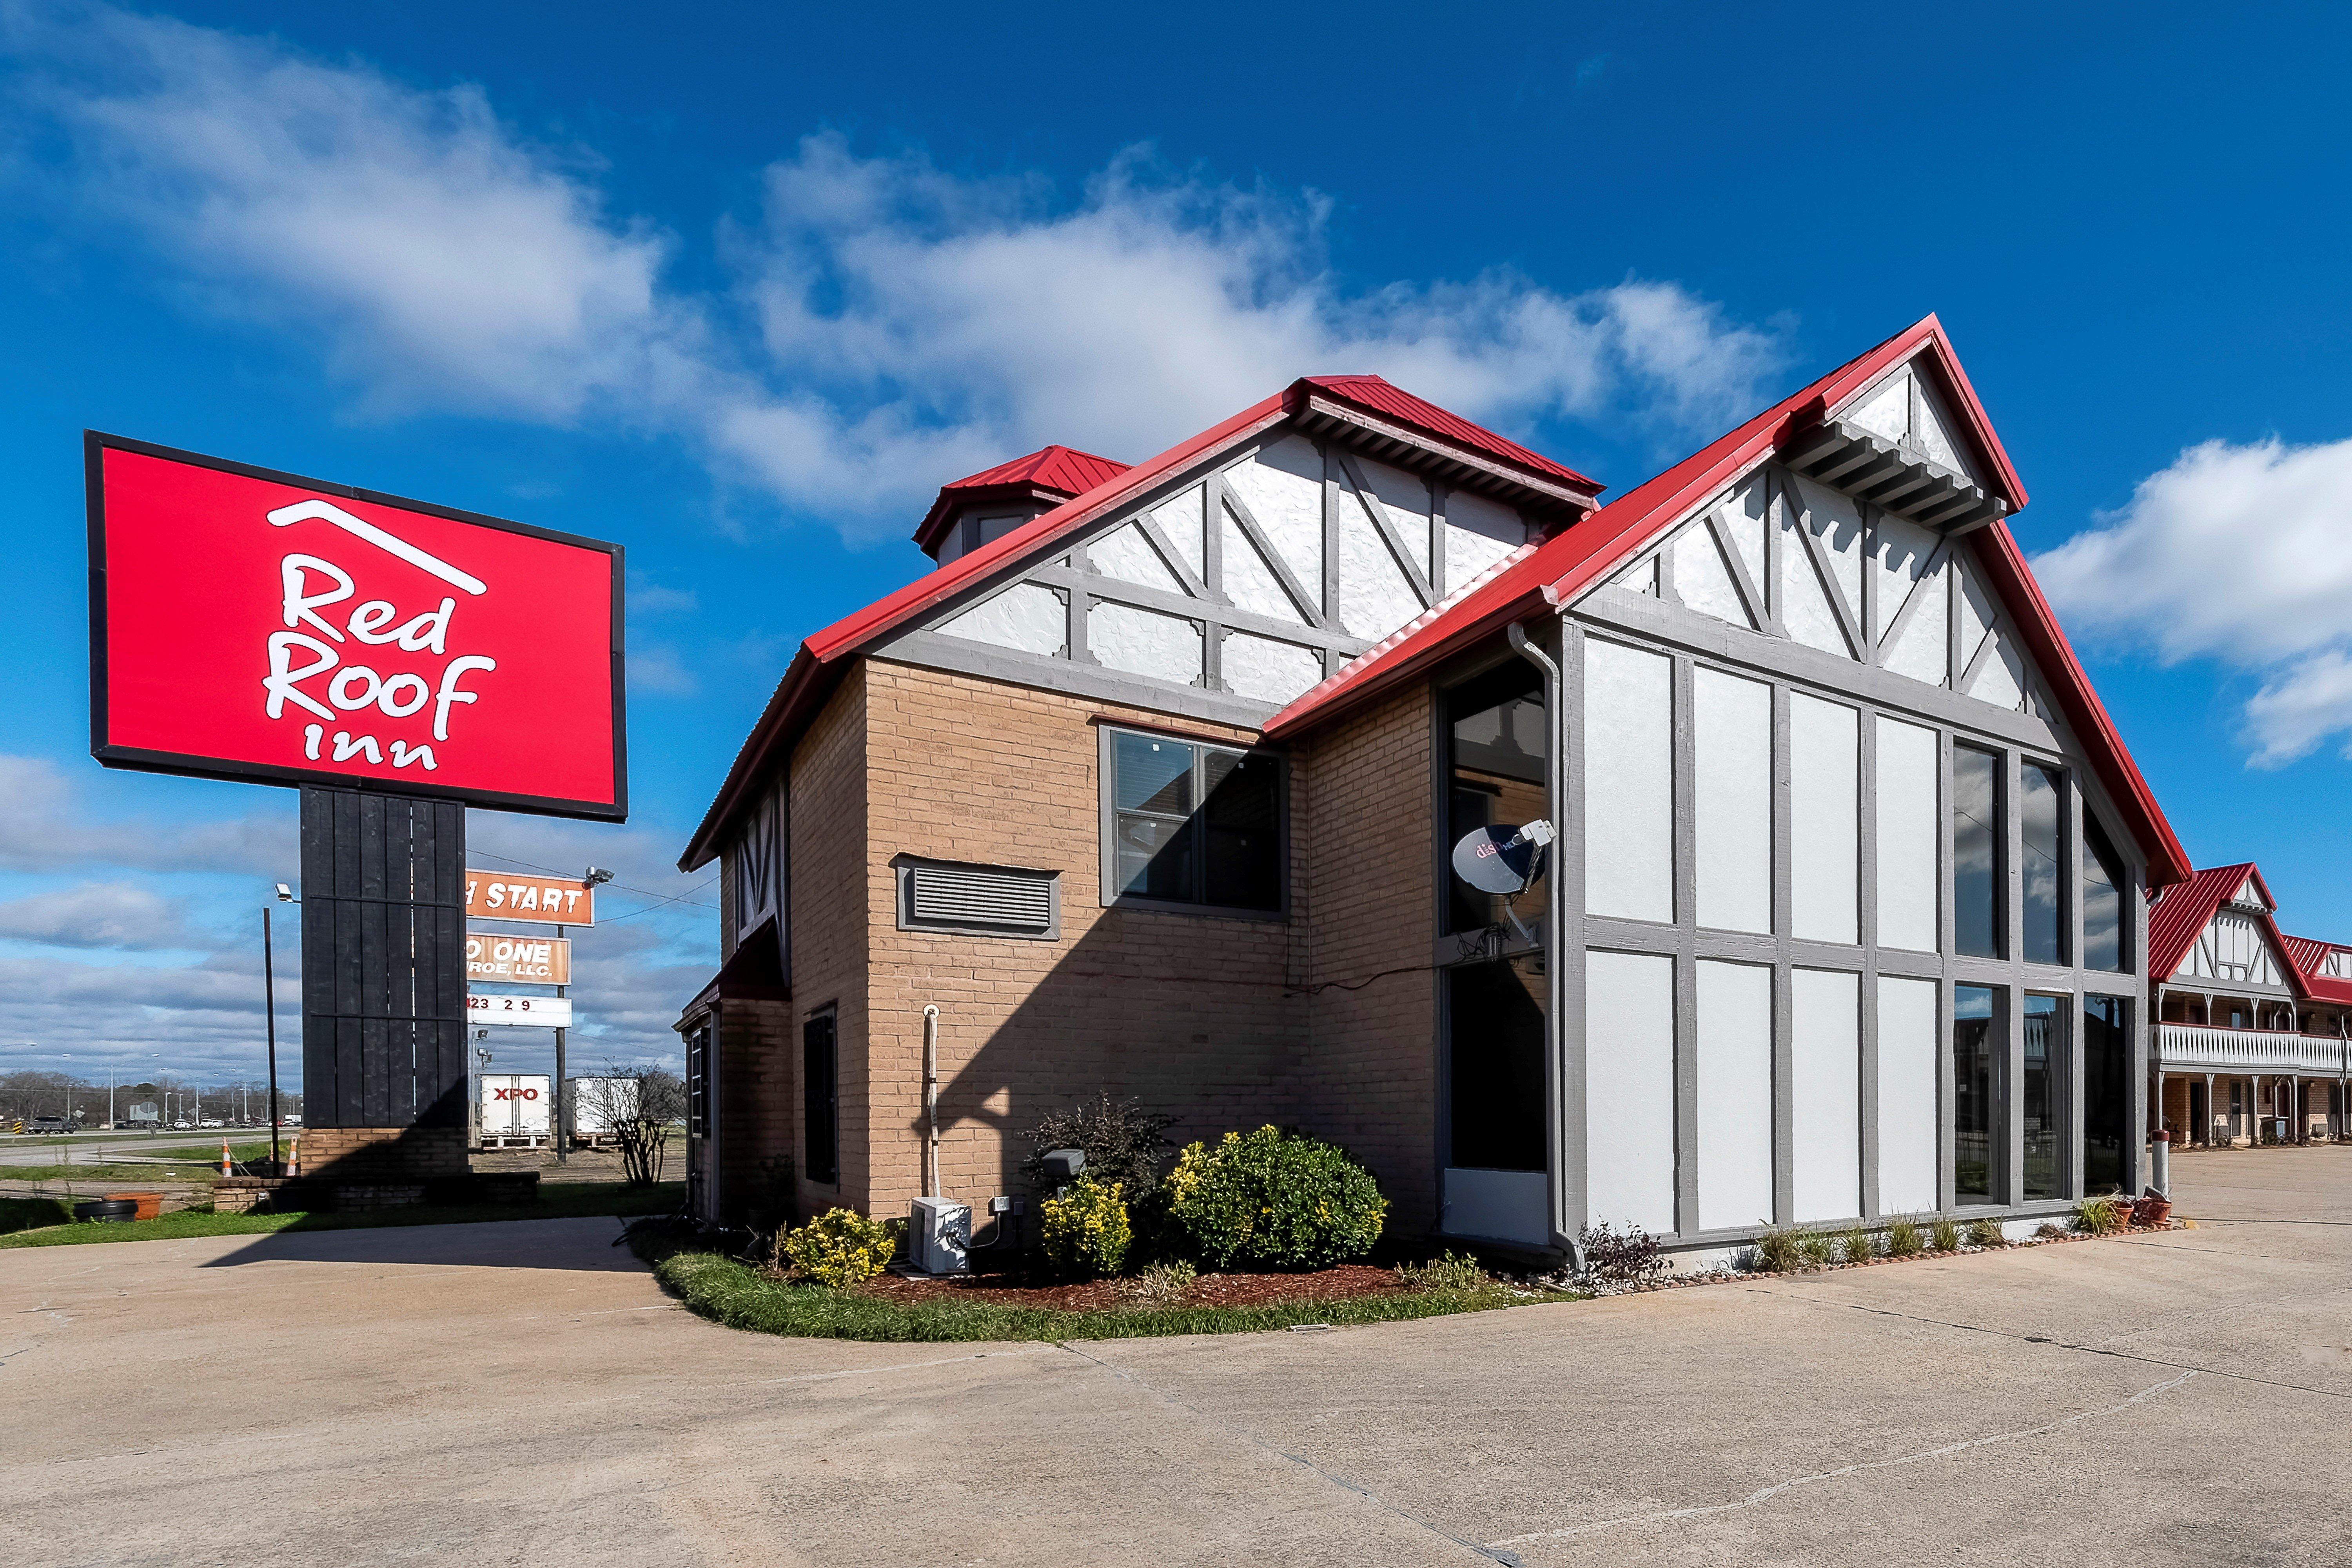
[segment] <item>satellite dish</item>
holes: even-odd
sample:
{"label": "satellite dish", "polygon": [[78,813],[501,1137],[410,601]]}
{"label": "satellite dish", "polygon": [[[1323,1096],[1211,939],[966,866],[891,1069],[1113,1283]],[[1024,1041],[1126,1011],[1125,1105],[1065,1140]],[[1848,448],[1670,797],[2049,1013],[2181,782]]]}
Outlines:
{"label": "satellite dish", "polygon": [[1523,891],[1532,879],[1542,847],[1555,836],[1548,821],[1537,821],[1518,829],[1499,825],[1474,829],[1459,839],[1451,855],[1454,872],[1475,889],[1492,894],[1509,895]]}

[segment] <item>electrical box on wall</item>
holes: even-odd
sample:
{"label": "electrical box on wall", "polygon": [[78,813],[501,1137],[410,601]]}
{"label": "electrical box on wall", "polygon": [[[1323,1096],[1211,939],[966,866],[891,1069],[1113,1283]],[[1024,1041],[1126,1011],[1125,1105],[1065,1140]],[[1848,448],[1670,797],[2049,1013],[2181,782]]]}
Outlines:
{"label": "electrical box on wall", "polygon": [[919,1197],[913,1200],[909,1224],[909,1261],[928,1274],[961,1274],[970,1270],[971,1212],[968,1205],[939,1197]]}

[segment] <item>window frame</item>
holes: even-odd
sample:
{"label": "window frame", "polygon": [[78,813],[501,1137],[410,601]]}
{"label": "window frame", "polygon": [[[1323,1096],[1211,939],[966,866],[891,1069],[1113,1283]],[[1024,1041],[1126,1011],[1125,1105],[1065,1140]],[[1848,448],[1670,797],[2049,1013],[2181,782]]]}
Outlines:
{"label": "window frame", "polygon": [[[1287,921],[1291,910],[1291,837],[1290,777],[1286,757],[1279,751],[1140,726],[1097,721],[1098,900],[1101,907],[1266,921]],[[1189,746],[1192,751],[1193,806],[1186,820],[1197,827],[1195,885],[1204,895],[1200,902],[1119,893],[1118,870],[1117,738],[1124,734]],[[1207,755],[1212,752],[1273,762],[1276,771],[1277,900],[1273,909],[1215,904],[1205,901],[1209,871],[1204,814],[1208,797],[1202,782]]]}
{"label": "window frame", "polygon": [[[837,1005],[829,1003],[803,1016],[801,1028],[800,1089],[803,1102],[802,1110],[800,1176],[813,1184],[838,1188],[842,1185],[840,1091],[841,1053]],[[812,1155],[818,1121],[814,1075],[809,1070],[814,1031],[823,1026],[827,1055],[826,1116],[830,1125],[830,1173],[817,1175]]]}

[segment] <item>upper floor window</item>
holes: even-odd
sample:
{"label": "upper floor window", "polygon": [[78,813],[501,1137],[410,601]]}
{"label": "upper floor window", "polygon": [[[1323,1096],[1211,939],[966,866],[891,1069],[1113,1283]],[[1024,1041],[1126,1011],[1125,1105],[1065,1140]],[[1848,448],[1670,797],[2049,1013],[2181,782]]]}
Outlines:
{"label": "upper floor window", "polygon": [[2032,963],[2059,964],[2067,962],[2064,892],[2064,775],[2056,770],[2031,761],[2021,764],[2020,841],[2022,862],[2022,959]]}
{"label": "upper floor window", "polygon": [[[1476,828],[1521,826],[1546,815],[1545,713],[1540,677],[1526,660],[1514,659],[1451,690],[1446,697],[1449,780],[1447,847]],[[1546,907],[1546,858],[1538,857],[1534,878],[1526,890],[1510,898],[1482,892],[1449,872],[1448,931],[1474,931],[1501,922],[1510,901],[1539,916]]]}
{"label": "upper floor window", "polygon": [[2005,886],[2000,756],[1963,746],[1954,748],[1952,814],[1955,932],[1957,952],[1966,955],[1991,958],[2006,957],[2002,903]]}
{"label": "upper floor window", "polygon": [[2121,860],[2086,801],[2083,812],[2083,966],[2090,970],[2124,971],[2129,968],[2124,934],[2126,878]]}
{"label": "upper floor window", "polygon": [[1273,913],[1284,907],[1286,840],[1281,760],[1273,753],[1223,747],[1107,727],[1103,742],[1105,875],[1106,902]]}

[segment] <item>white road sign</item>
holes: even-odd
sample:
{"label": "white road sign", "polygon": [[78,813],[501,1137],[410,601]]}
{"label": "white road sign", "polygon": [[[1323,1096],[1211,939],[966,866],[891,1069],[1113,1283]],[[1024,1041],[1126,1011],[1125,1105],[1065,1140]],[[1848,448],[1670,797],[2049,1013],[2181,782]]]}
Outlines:
{"label": "white road sign", "polygon": [[547,1027],[570,1027],[572,1024],[572,1000],[567,997],[469,994],[467,999],[467,1015],[469,1024],[523,1026]]}

